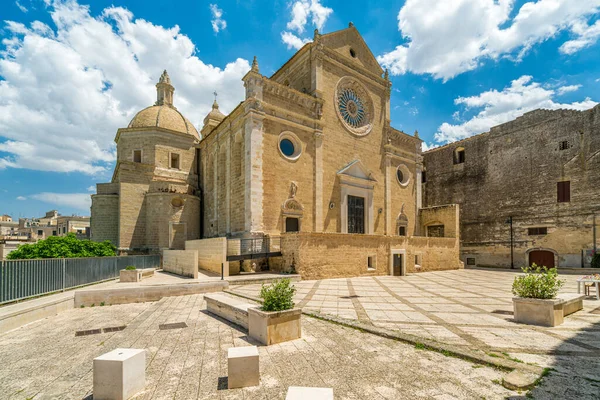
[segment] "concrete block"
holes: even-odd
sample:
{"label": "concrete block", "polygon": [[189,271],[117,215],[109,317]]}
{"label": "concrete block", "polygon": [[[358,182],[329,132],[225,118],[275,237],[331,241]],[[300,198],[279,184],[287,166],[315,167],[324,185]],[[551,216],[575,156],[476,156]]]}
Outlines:
{"label": "concrete block", "polygon": [[246,346],[242,347],[228,348],[228,389],[254,386],[258,386],[260,382],[259,363],[259,357],[258,348],[255,346]]}
{"label": "concrete block", "polygon": [[287,394],[286,400],[308,400],[306,399],[315,400],[334,400],[333,389],[331,388],[301,387],[289,386]]}
{"label": "concrete block", "polygon": [[128,399],[145,388],[145,350],[139,349],[131,349],[117,348],[117,349],[98,357],[93,360],[93,396],[94,400],[124,400]]}
{"label": "concrete block", "polygon": [[569,315],[583,309],[583,300],[585,297],[584,295],[574,294],[562,294],[558,297],[565,301],[563,308],[563,316]]}
{"label": "concrete block", "polygon": [[513,390],[526,390],[530,389],[534,387],[539,376],[534,374],[517,370],[513,370],[515,371],[510,372],[507,376],[503,378],[503,386],[508,389]]}

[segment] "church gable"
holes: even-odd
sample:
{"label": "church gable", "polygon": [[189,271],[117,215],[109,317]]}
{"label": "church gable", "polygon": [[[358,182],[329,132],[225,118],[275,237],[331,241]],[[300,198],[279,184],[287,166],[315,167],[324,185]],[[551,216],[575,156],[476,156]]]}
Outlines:
{"label": "church gable", "polygon": [[351,63],[355,63],[378,75],[383,74],[383,70],[377,61],[375,57],[356,28],[351,24],[349,28],[327,34],[321,36],[320,41],[324,46],[335,51],[346,59]]}

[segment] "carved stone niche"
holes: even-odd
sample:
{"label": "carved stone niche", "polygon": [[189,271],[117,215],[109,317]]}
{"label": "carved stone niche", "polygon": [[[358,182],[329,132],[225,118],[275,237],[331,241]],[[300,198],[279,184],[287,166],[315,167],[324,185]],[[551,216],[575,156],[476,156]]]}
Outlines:
{"label": "carved stone niche", "polygon": [[404,203],[401,208],[401,210],[396,220],[396,235],[401,236],[407,236],[408,222],[408,218],[406,214],[404,212]]}
{"label": "carved stone niche", "polygon": [[[297,189],[297,186],[295,182],[291,182],[289,197],[282,205],[282,227],[284,232],[300,231],[300,226],[304,211],[304,208],[300,202],[295,198]],[[292,218],[297,220],[297,225],[295,230],[289,230],[287,220],[288,218]]]}

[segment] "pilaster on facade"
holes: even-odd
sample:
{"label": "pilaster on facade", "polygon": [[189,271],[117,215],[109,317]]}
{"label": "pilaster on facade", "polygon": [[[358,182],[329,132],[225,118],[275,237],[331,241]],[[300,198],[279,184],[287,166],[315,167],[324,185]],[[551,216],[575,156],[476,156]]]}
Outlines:
{"label": "pilaster on facade", "polygon": [[314,191],[315,195],[314,212],[314,232],[322,232],[324,223],[323,218],[323,136],[323,131],[314,131],[315,147],[315,157],[314,162],[315,186]]}
{"label": "pilaster on facade", "polygon": [[247,115],[245,126],[245,132],[244,136],[245,142],[245,228],[246,232],[261,232],[264,230],[263,215],[263,126],[264,115],[260,112],[250,110]]}
{"label": "pilaster on facade", "polygon": [[391,197],[391,176],[392,172],[391,161],[391,157],[388,153],[384,157],[385,179],[384,177],[385,197],[384,201],[385,205],[385,235],[392,235],[392,229],[391,222],[392,224],[391,211],[392,200]]}
{"label": "pilaster on facade", "polygon": [[226,196],[225,202],[226,212],[226,230],[227,234],[231,233],[231,200],[230,196],[231,190],[231,148],[231,135],[228,135],[225,143],[226,149],[226,180],[225,184]]}

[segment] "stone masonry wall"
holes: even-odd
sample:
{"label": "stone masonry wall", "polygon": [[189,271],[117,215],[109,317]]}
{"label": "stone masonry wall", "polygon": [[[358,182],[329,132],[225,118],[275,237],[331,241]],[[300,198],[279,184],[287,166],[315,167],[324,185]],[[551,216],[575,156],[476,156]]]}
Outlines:
{"label": "stone masonry wall", "polygon": [[197,250],[198,254],[198,268],[221,274],[221,264],[224,263],[224,275],[229,277],[229,264],[226,259],[227,255],[227,239],[223,237],[216,238],[186,241],[185,246],[185,250]]}
{"label": "stone masonry wall", "polygon": [[92,202],[90,223],[92,227],[91,232],[91,240],[96,241],[101,241],[108,240],[116,246],[119,245],[119,194],[103,195],[97,194],[99,195],[92,195]]}
{"label": "stone masonry wall", "polygon": [[[425,271],[456,269],[460,267],[458,240],[453,238],[394,237],[390,236],[326,233],[288,233],[283,235],[281,244],[283,257],[281,268],[286,272],[294,262],[297,273],[301,274],[303,279],[319,279],[341,277],[391,275],[391,258],[392,250],[405,250],[406,273]],[[367,258],[374,255],[374,269],[367,268]],[[418,258],[420,265],[419,271],[415,267],[415,262]]]}
{"label": "stone masonry wall", "polygon": [[[536,110],[505,124],[493,128],[489,132],[432,150],[424,154],[427,181],[424,185],[424,205],[429,206],[457,203],[461,205],[461,253],[466,264],[510,267],[510,216],[513,220],[515,268],[528,265],[530,252],[539,249],[553,252],[559,267],[580,267],[593,247],[592,212],[600,210],[600,105],[586,111],[558,110]],[[570,202],[557,202],[557,182],[570,181]],[[458,146],[465,149],[465,162],[459,165],[453,162],[454,151]],[[529,228],[547,228],[547,234],[530,234]]]}
{"label": "stone masonry wall", "polygon": [[198,278],[198,250],[163,250],[163,271],[170,272],[179,275],[189,277],[196,279]]}
{"label": "stone masonry wall", "polygon": [[455,204],[448,205],[424,208],[419,210],[419,216],[422,236],[427,236],[427,226],[442,224],[444,227],[444,237],[455,238],[459,237],[460,222],[459,213],[459,206]]}

